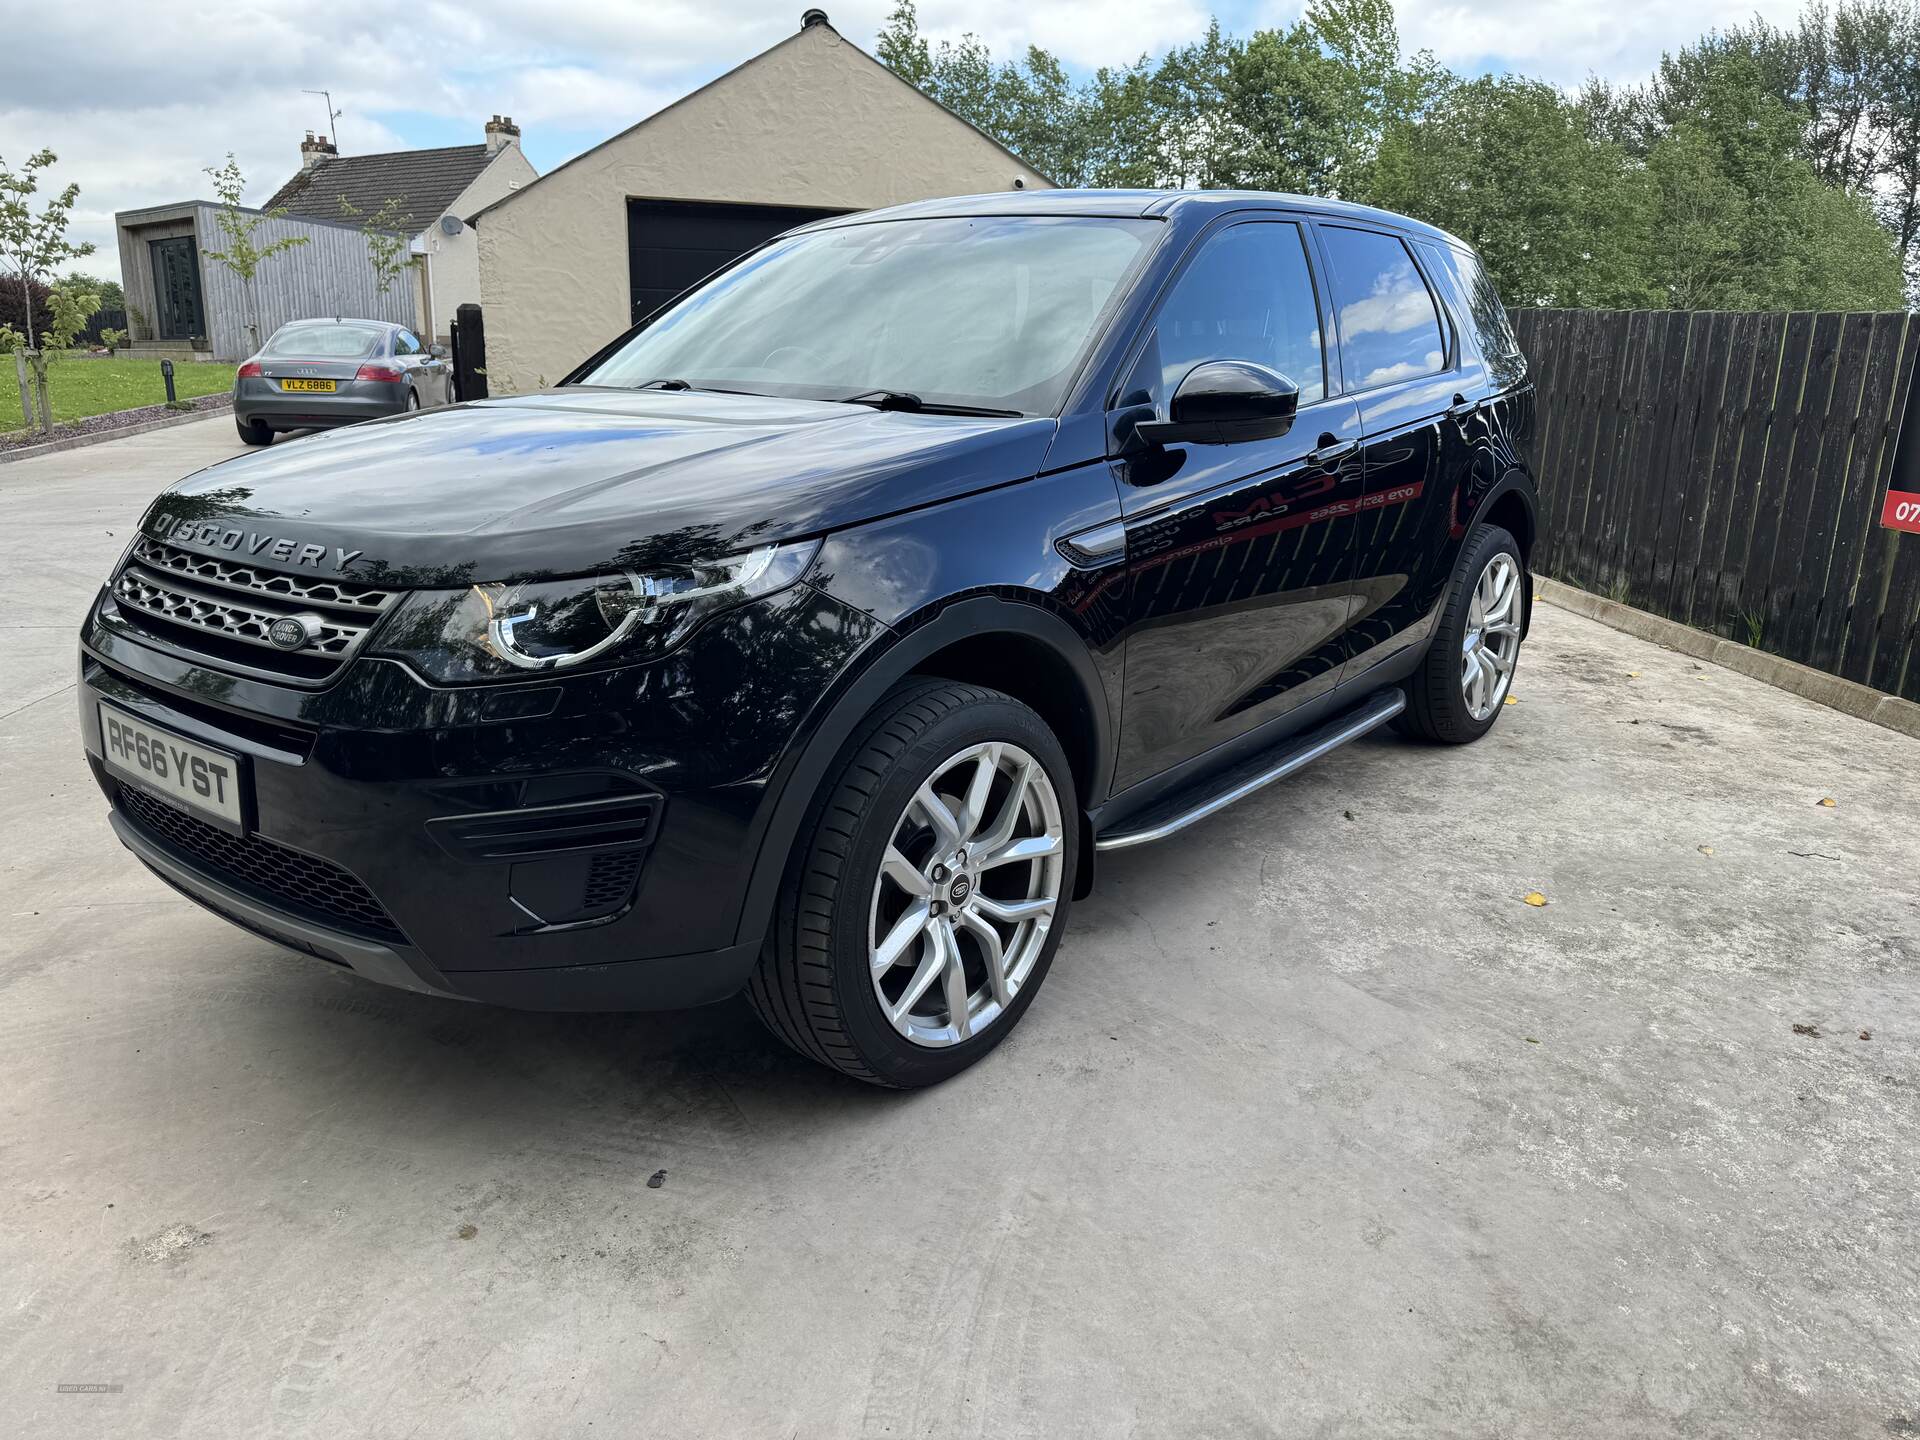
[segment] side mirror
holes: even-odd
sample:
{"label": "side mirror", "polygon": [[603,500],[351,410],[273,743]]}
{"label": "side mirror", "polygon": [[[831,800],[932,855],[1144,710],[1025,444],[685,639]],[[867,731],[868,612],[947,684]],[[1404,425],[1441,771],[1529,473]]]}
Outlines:
{"label": "side mirror", "polygon": [[1179,384],[1169,406],[1170,419],[1139,422],[1134,429],[1141,439],[1156,445],[1178,442],[1213,444],[1280,437],[1290,430],[1298,408],[1299,390],[1294,381],[1276,371],[1250,362],[1225,360],[1202,363],[1189,372]]}
{"label": "side mirror", "polygon": [[433,359],[444,359],[447,355],[447,348],[443,345],[435,343],[430,345],[428,353]]}

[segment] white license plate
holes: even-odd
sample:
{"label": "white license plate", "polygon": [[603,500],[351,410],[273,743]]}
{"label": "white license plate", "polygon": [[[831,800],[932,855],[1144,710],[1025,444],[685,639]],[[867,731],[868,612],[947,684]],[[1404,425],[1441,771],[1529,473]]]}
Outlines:
{"label": "white license plate", "polygon": [[102,702],[98,707],[104,761],[108,768],[151,792],[210,819],[228,829],[244,833],[240,764],[233,754],[199,744]]}

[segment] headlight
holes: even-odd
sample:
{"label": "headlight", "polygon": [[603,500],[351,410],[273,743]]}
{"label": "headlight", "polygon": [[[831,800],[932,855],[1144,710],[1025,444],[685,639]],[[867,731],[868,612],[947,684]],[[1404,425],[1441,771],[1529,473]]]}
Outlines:
{"label": "headlight", "polygon": [[784,588],[800,578],[819,550],[818,540],[796,544],[767,546],[708,563],[550,581],[480,584],[459,591],[413,591],[396,611],[378,641],[377,650],[405,658],[437,682],[450,683],[629,662],[664,652],[683,640],[706,616]]}

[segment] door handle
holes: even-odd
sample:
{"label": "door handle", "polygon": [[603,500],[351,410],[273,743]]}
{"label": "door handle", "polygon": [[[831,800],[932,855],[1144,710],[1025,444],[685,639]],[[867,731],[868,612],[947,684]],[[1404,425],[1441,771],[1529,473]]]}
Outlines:
{"label": "door handle", "polygon": [[1340,441],[1330,431],[1319,436],[1317,448],[1310,452],[1307,458],[1311,465],[1322,468],[1331,468],[1343,461],[1358,449],[1358,442],[1354,440]]}
{"label": "door handle", "polygon": [[1464,420],[1474,413],[1477,408],[1477,403],[1468,400],[1463,395],[1457,394],[1453,398],[1453,403],[1445,412],[1447,418],[1457,421]]}

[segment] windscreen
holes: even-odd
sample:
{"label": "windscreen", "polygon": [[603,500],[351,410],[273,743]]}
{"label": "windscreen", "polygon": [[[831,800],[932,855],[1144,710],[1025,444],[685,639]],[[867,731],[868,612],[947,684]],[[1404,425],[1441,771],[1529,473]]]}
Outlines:
{"label": "windscreen", "polygon": [[261,354],[271,356],[350,359],[367,357],[375,352],[383,332],[372,327],[327,322],[323,323],[295,323],[284,326],[273,335]]}
{"label": "windscreen", "polygon": [[1104,313],[1158,229],[1157,221],[1075,217],[958,217],[859,224],[798,235],[775,243],[676,303],[580,381],[589,385],[634,386],[669,380],[705,388],[820,399],[846,399],[879,391],[911,393],[926,402],[1041,414],[1054,413]]}

